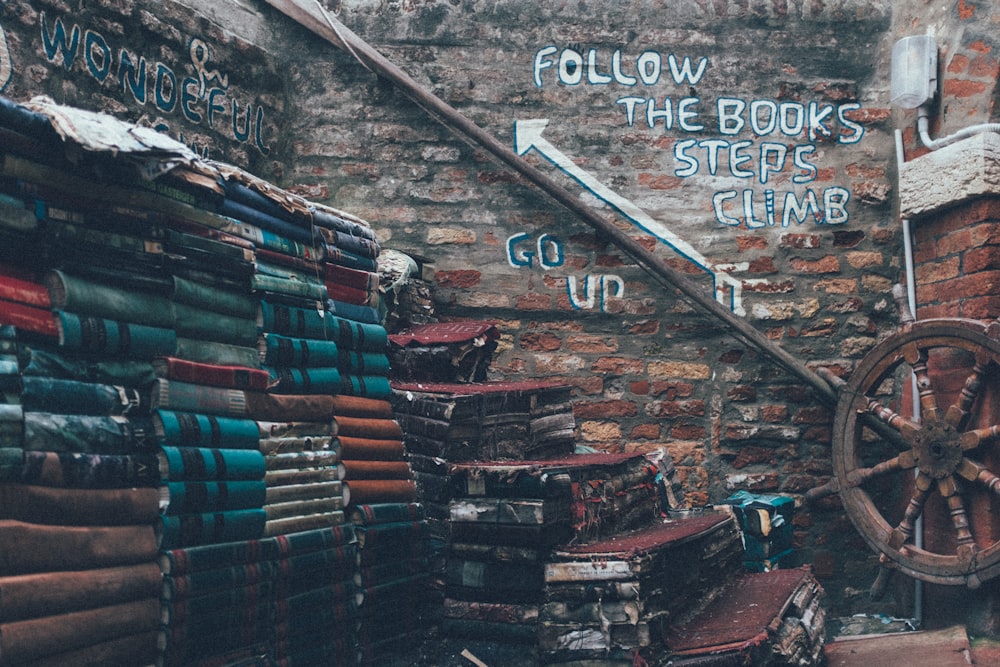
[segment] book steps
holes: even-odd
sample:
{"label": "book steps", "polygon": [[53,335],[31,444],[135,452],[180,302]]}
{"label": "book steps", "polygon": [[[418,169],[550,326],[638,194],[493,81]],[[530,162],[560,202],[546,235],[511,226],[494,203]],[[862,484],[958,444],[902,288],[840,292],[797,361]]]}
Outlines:
{"label": "book steps", "polygon": [[540,612],[538,643],[544,664],[573,663],[589,659],[631,660],[634,655],[662,655],[664,651],[663,631],[671,623],[686,616],[740,571],[742,552],[739,531],[733,518],[726,513],[708,513],[692,518],[662,523],[636,530],[619,532],[599,541],[556,548],[545,567],[544,580],[544,603]]}
{"label": "book steps", "polygon": [[[44,574],[53,592],[100,587],[108,594],[46,602],[44,618],[36,605],[0,614],[0,665],[31,659],[40,664],[201,665],[252,654],[291,664],[354,664],[359,658],[357,638],[362,621],[356,533],[347,513],[358,503],[413,501],[416,484],[403,468],[400,431],[391,414],[386,331],[380,322],[377,263],[380,248],[368,223],[335,209],[306,202],[234,167],[200,160],[182,145],[152,131],[39,99],[22,106],[0,97],[0,328],[3,332],[0,354],[0,486],[5,497],[0,556],[0,590],[8,591]],[[154,566],[165,579],[157,593],[141,586]],[[42,623],[58,624],[60,641],[40,640]],[[366,617],[377,629],[386,606]]]}

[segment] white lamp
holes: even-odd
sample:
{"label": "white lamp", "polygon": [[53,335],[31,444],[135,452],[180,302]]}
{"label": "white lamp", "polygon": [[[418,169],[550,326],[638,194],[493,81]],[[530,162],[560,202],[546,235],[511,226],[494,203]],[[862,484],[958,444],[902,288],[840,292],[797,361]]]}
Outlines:
{"label": "white lamp", "polygon": [[891,65],[890,100],[892,104],[904,109],[913,109],[918,108],[932,101],[936,92],[937,82],[937,48],[933,37],[929,35],[918,35],[902,38],[893,45]]}

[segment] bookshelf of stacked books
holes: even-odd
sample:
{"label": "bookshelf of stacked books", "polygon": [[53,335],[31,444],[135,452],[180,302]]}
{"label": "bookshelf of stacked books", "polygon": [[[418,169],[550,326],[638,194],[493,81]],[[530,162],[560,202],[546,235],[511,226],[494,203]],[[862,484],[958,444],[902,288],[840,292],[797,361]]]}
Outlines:
{"label": "bookshelf of stacked books", "polygon": [[200,159],[182,145],[148,129],[39,99],[23,104],[0,98],[0,388],[0,665],[183,665],[264,664],[313,665],[373,663],[416,630],[415,624],[387,623],[421,599],[416,565],[386,568],[384,524],[407,525],[412,535],[399,539],[420,563],[423,518],[391,408],[386,333],[378,305],[378,243],[369,224],[342,211],[305,201],[232,166]]}

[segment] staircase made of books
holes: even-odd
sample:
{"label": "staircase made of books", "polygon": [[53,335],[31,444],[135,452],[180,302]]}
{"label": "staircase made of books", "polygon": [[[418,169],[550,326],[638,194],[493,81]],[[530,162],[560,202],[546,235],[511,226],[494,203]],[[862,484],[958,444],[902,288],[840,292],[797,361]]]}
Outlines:
{"label": "staircase made of books", "polygon": [[[428,661],[436,665],[560,665],[584,666],[682,664],[809,665],[819,659],[823,638],[819,586],[806,569],[749,575],[740,524],[730,505],[692,510],[677,507],[670,457],[576,451],[571,387],[542,380],[511,382],[485,380],[489,357],[482,353],[499,334],[489,322],[432,322],[413,325],[390,335],[390,358],[406,360],[392,371],[392,401],[432,536],[432,578],[442,605]],[[751,605],[759,613],[727,634],[716,612],[728,614],[732,605]]]}

